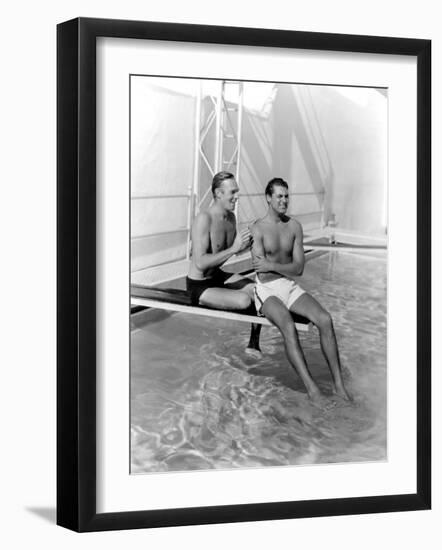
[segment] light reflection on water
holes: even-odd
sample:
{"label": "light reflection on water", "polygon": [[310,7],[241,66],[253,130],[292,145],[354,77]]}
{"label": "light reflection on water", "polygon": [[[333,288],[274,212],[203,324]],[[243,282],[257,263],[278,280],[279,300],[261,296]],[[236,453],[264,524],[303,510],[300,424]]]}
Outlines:
{"label": "light reflection on water", "polygon": [[[133,473],[207,469],[386,460],[386,256],[368,257],[346,253],[330,252],[307,263],[301,285],[315,296],[333,315],[346,385],[356,400],[352,406],[341,404],[329,411],[321,411],[311,405],[296,374],[288,364],[279,332],[273,327],[263,327],[261,338],[262,357],[257,359],[244,353],[250,332],[247,324],[178,313],[151,311],[146,317],[146,322],[132,332],[131,359],[131,452]],[[331,394],[331,377],[320,350],[317,330],[299,334],[311,373],[325,394]]]}

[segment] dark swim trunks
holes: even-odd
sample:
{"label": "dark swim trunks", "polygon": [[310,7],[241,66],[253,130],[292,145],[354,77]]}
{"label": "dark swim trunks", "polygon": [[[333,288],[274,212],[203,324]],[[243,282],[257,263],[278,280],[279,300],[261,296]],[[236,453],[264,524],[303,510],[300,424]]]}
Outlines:
{"label": "dark swim trunks", "polygon": [[219,288],[224,286],[224,281],[231,275],[219,270],[211,277],[206,279],[198,280],[186,277],[186,285],[187,291],[190,295],[191,303],[194,306],[198,306],[200,297],[205,290],[209,288]]}

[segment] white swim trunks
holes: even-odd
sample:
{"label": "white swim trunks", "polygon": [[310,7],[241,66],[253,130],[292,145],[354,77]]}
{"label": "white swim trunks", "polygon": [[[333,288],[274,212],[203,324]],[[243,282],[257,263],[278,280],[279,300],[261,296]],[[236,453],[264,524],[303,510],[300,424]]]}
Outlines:
{"label": "white swim trunks", "polygon": [[256,285],[254,290],[256,311],[260,314],[262,306],[267,298],[274,296],[280,299],[283,303],[289,309],[298,298],[305,292],[295,281],[282,277],[269,282],[263,283],[256,277]]}

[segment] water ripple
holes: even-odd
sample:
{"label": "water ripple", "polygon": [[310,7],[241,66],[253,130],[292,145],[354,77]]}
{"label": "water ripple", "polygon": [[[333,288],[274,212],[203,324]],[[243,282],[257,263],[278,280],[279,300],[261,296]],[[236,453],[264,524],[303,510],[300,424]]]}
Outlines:
{"label": "water ripple", "polygon": [[[262,356],[258,359],[245,354],[249,334],[247,325],[175,313],[152,325],[147,324],[132,334],[131,402],[131,437],[132,473],[222,468],[275,466],[301,464],[384,460],[386,456],[386,263],[384,258],[366,259],[346,254],[330,253],[307,264],[303,286],[314,294],[333,315],[346,383],[356,400],[352,406],[341,405],[327,412],[313,408],[300,381],[287,362],[280,335],[274,327],[264,327],[261,338]],[[315,330],[299,336],[310,368],[323,392],[331,392],[330,375],[319,348],[318,335]]]}

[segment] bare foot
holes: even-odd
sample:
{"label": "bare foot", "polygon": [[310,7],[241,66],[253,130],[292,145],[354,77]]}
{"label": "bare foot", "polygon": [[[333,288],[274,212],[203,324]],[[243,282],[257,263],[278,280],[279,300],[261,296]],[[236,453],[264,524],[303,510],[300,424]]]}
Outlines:
{"label": "bare foot", "polygon": [[334,389],[333,393],[339,397],[347,401],[352,402],[353,400],[352,396],[349,394],[343,385],[339,385],[334,388]]}
{"label": "bare foot", "polygon": [[262,357],[263,354],[262,354],[261,350],[252,347],[248,347],[245,349],[245,353],[257,359],[263,358]]}
{"label": "bare foot", "polygon": [[347,379],[353,378],[352,377],[352,373],[348,367],[344,365],[341,368],[341,372],[343,376]]}
{"label": "bare foot", "polygon": [[309,394],[309,398],[313,406],[314,406],[323,411],[327,411],[332,409],[336,407],[337,405],[336,401],[324,395],[318,390],[317,392],[313,392]]}

